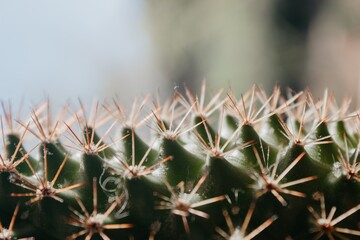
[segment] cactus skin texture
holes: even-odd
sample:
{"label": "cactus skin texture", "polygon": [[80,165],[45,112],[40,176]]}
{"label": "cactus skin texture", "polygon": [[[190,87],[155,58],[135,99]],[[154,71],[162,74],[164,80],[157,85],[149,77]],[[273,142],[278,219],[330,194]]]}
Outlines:
{"label": "cactus skin texture", "polygon": [[90,110],[80,102],[79,110],[71,111],[68,106],[60,110],[56,118],[51,114],[49,101],[33,109],[27,118],[14,118],[10,105],[3,103],[1,122],[2,150],[0,158],[0,239],[158,239],[288,239],[360,239],[360,118],[357,112],[349,111],[350,101],[345,101],[340,107],[326,91],[321,99],[315,101],[310,92],[293,93],[289,90],[286,97],[282,96],[278,87],[268,96],[263,89],[255,86],[237,99],[230,90],[225,94],[221,89],[208,100],[204,84],[198,97],[185,87],[184,94],[176,91],[171,99],[162,103],[147,96],[141,101],[135,100],[129,111],[124,110],[118,100],[94,104]]}

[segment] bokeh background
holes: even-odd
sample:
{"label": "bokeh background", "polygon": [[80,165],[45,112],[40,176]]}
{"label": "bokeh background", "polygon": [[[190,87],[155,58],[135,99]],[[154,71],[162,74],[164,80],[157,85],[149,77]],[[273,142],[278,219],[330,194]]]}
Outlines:
{"label": "bokeh background", "polygon": [[317,97],[327,88],[338,98],[351,96],[356,105],[360,106],[360,1],[356,0],[279,0],[263,1],[245,0],[205,1],[181,0],[153,1],[137,0],[120,0],[94,1],[90,0],[62,1],[34,0],[30,1],[0,1],[0,99],[5,100],[10,99],[16,105],[22,97],[35,104],[48,96],[55,105],[79,97],[85,102],[97,97],[101,99],[116,95],[130,103],[135,95],[143,95],[148,92],[155,93],[159,90],[163,96],[170,95],[173,89],[185,83],[196,91],[205,78],[210,91],[230,87],[239,94],[256,83],[271,91],[275,84],[299,90],[308,86]]}

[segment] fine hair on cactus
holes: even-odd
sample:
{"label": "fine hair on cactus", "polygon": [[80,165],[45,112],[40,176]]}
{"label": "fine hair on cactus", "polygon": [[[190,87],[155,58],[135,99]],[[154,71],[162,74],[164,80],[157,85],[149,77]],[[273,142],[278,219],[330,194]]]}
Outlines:
{"label": "fine hair on cactus", "polygon": [[178,88],[168,100],[162,101],[157,97],[135,98],[130,108],[125,108],[118,99],[94,103],[90,108],[83,103],[67,105],[59,110],[57,115],[53,115],[49,100],[31,109],[31,113],[25,117],[15,117],[10,104],[3,103],[0,117],[2,150],[0,156],[0,239],[229,239],[233,240],[268,239],[360,239],[360,117],[358,111],[350,111],[350,100],[338,104],[332,95],[325,91],[323,97],[315,99],[309,90],[296,93],[290,90],[281,95],[280,87],[275,87],[270,96],[262,87],[255,86],[241,95],[222,90],[210,95],[203,83],[199,96],[185,86],[182,93]]}

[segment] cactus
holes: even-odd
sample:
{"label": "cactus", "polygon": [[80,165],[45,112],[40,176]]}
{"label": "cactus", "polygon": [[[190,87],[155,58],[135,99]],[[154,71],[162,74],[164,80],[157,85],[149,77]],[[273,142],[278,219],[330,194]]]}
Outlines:
{"label": "cactus", "polygon": [[3,115],[0,119],[3,150],[0,156],[0,239],[19,239],[23,238],[50,239],[282,239],[360,239],[360,233],[360,153],[360,116],[355,112],[349,112],[349,100],[339,106],[326,90],[323,99],[315,100],[309,91],[297,93],[287,92],[287,97],[282,96],[277,86],[269,97],[263,89],[255,86],[237,99],[233,91],[223,95],[223,90],[216,92],[208,102],[204,84],[198,97],[186,88],[184,94],[176,91],[173,97],[162,104],[158,99],[151,104],[149,95],[140,102],[135,100],[129,112],[123,109],[119,101],[97,103],[90,111],[80,102],[79,110],[72,113],[66,105],[53,122],[49,102],[34,108],[28,118],[14,118],[10,105],[3,104]]}

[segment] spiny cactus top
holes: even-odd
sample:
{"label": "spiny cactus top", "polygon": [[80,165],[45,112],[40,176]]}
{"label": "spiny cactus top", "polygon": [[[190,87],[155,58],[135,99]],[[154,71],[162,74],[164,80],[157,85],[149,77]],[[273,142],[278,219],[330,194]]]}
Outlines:
{"label": "spiny cactus top", "polygon": [[141,102],[135,99],[130,110],[125,110],[118,100],[98,102],[88,111],[80,101],[80,107],[73,111],[67,106],[60,110],[57,116],[51,114],[49,101],[34,108],[29,116],[20,118],[13,116],[11,106],[3,103],[3,114],[0,118],[2,143],[0,158],[0,239],[16,239],[32,237],[36,239],[235,239],[360,239],[360,118],[358,113],[349,110],[350,101],[345,101],[339,105],[326,91],[322,99],[315,100],[309,91],[297,93],[288,91],[286,97],[281,96],[278,86],[270,96],[263,89],[256,87],[239,96],[230,91],[225,93],[221,90],[210,96],[203,85],[199,96],[185,88],[184,95],[176,91],[171,99],[162,103],[158,98],[145,97]]}

